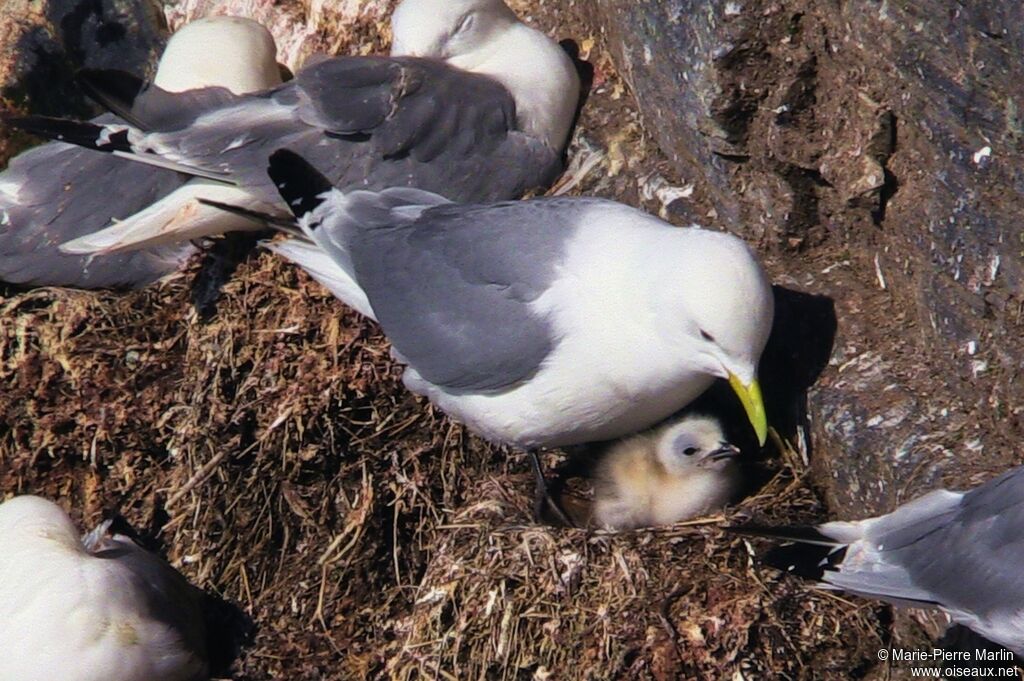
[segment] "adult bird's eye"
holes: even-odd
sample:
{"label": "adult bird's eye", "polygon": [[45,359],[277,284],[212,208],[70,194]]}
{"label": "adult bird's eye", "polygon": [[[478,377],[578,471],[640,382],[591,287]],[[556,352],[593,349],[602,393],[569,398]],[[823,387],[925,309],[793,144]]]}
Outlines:
{"label": "adult bird's eye", "polygon": [[682,452],[687,456],[691,456],[697,453],[698,449],[695,447],[690,446],[692,447],[688,447]]}
{"label": "adult bird's eye", "polygon": [[714,337],[710,334],[703,330],[700,330],[700,333],[703,339],[710,342],[715,342],[715,341]]}

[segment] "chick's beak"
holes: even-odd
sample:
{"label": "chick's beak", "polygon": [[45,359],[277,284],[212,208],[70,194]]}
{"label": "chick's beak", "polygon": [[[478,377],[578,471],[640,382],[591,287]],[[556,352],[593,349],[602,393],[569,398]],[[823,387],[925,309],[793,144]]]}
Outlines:
{"label": "chick's beak", "polygon": [[706,455],[706,459],[712,461],[717,461],[734,457],[739,456],[741,452],[739,448],[734,445],[727,443],[723,443],[723,445],[717,449],[711,451]]}
{"label": "chick's beak", "polygon": [[733,372],[728,372],[728,382],[741,401],[747,416],[757,436],[759,445],[763,446],[766,442],[768,431],[767,418],[760,387],[756,378],[749,384],[744,384]]}

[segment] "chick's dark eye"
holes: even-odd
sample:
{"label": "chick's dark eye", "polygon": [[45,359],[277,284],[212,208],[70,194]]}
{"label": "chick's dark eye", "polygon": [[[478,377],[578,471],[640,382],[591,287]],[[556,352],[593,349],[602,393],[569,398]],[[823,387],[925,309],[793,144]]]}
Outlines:
{"label": "chick's dark eye", "polygon": [[684,449],[683,453],[687,456],[691,456],[697,453],[698,449],[695,447],[690,446]]}
{"label": "chick's dark eye", "polygon": [[462,17],[458,24],[456,29],[456,33],[464,31],[468,29],[473,25],[474,21],[474,14],[470,13]]}
{"label": "chick's dark eye", "polygon": [[710,334],[703,330],[701,330],[700,333],[702,338],[707,341],[711,342],[715,342],[715,341],[714,337]]}

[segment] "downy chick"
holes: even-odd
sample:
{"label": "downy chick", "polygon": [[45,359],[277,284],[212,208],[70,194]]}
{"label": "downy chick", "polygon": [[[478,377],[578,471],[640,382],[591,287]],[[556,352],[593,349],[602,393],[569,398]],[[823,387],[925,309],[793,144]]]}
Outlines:
{"label": "downy chick", "polygon": [[726,441],[720,422],[710,416],[687,415],[621,441],[610,448],[596,467],[594,518],[598,526],[618,530],[670,524],[714,511],[729,502],[737,491],[740,480],[740,469],[736,461],[739,449]]}

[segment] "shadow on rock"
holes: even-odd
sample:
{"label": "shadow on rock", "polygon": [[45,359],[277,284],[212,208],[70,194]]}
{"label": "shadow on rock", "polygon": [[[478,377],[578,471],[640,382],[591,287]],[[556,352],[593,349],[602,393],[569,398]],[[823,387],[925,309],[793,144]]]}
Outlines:
{"label": "shadow on rock", "polygon": [[580,96],[570,130],[570,138],[577,125],[582,111],[590,95],[593,84],[595,69],[591,63],[580,58],[580,48],[577,42],[571,39],[565,39],[559,42],[559,46],[563,49],[572,61],[580,82]]}
{"label": "shadow on rock", "polygon": [[775,316],[773,327],[761,361],[759,371],[769,422],[783,438],[793,441],[799,428],[807,426],[807,394],[827,365],[835,342],[837,323],[833,300],[826,296],[810,294],[774,286]]}
{"label": "shadow on rock", "polygon": [[[959,659],[944,666],[958,667],[958,675],[964,676],[987,677],[1019,678],[1018,673],[1006,672],[1002,670],[1012,670],[1024,666],[1024,661],[1002,646],[987,639],[966,627],[954,623],[945,632],[937,644],[948,653],[954,653]],[[969,675],[965,670],[977,670]]]}
{"label": "shadow on rock", "polygon": [[209,592],[204,592],[201,604],[206,628],[210,673],[213,678],[232,678],[231,670],[234,663],[239,657],[243,649],[253,642],[257,629],[255,623],[241,608],[217,595]]}

